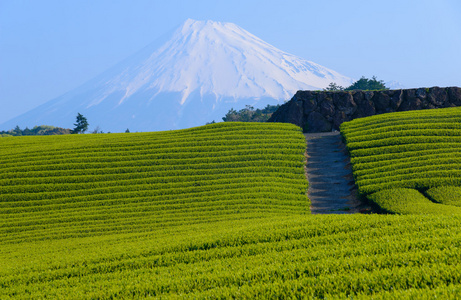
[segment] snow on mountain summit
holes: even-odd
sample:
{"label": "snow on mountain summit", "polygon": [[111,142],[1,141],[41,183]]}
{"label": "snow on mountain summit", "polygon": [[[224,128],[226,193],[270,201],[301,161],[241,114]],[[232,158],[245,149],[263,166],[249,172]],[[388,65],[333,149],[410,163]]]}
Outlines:
{"label": "snow on mountain summit", "polygon": [[159,47],[153,44],[147,47],[118,65],[78,88],[6,123],[1,126],[31,126],[45,124],[70,128],[78,111],[87,117],[91,125],[110,131],[122,131],[128,128],[132,131],[144,131],[176,129],[202,125],[211,120],[220,120],[230,108],[238,109],[248,105],[258,105],[273,104],[291,98],[297,90],[322,89],[332,82],[345,87],[352,83],[351,79],[317,64],[282,51],[269,44],[234,24],[209,21],[197,21],[188,19],[172,35],[168,40]]}
{"label": "snow on mountain summit", "polygon": [[172,38],[143,62],[142,67],[135,65],[125,72],[119,83],[123,86],[123,82],[128,83],[123,87],[127,92],[126,97],[143,88],[182,93],[181,104],[185,103],[192,91],[200,90],[200,94],[210,93],[219,96],[240,98],[249,97],[268,97],[276,99],[286,99],[301,87],[305,89],[317,89],[325,87],[334,80],[339,84],[350,85],[350,79],[316,64],[283,52],[270,45],[234,24],[209,21],[196,21],[188,19],[174,34]]}

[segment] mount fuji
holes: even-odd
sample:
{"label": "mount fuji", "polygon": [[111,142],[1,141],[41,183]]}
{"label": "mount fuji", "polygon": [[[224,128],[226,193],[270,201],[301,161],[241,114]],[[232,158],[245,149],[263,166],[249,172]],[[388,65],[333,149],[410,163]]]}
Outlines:
{"label": "mount fuji", "polygon": [[103,131],[120,132],[128,128],[132,131],[150,131],[178,129],[202,125],[213,120],[220,121],[230,108],[240,109],[248,105],[260,107],[270,104],[276,104],[289,99],[299,90],[320,90],[332,82],[342,86],[349,86],[353,80],[325,67],[282,51],[269,44],[234,24],[210,21],[197,21],[189,19],[169,36],[148,46],[129,58],[79,87],[3,124],[2,128],[9,129],[20,126],[50,125],[71,128],[78,112],[84,115],[92,127],[99,126]]}

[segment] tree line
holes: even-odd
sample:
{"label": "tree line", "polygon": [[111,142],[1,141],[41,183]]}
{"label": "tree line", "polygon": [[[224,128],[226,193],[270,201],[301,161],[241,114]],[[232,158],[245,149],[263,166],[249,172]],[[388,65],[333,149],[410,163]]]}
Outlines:
{"label": "tree line", "polygon": [[21,129],[18,125],[13,129],[6,131],[0,131],[0,136],[21,136],[44,135],[55,135],[70,134],[72,129],[68,129],[59,127],[44,125],[40,125],[42,126],[36,126],[31,129],[30,130],[27,126],[25,129]]}
{"label": "tree line", "polygon": [[336,84],[337,83],[331,82],[328,87],[323,90],[328,91],[341,91],[364,90],[387,90],[390,89],[386,87],[384,82],[382,81],[384,80],[378,80],[376,76],[374,76],[370,79],[367,78],[363,76],[362,77],[351,85],[345,88]]}
{"label": "tree line", "polygon": [[[15,136],[23,136],[46,135],[53,135],[76,134],[82,134],[88,131],[89,124],[87,118],[82,115],[83,114],[78,113],[76,117],[76,121],[74,124],[74,128],[70,129],[52,126],[46,125],[36,126],[31,129],[27,127],[25,129],[21,129],[18,125],[13,129],[6,131],[0,131],[0,137]],[[104,133],[98,126],[90,133]],[[124,132],[129,134],[129,128]]]}
{"label": "tree line", "polygon": [[[231,108],[226,115],[221,119],[225,122],[233,122],[237,121],[244,122],[266,122],[271,116],[281,105],[268,105],[263,109],[255,109],[253,106],[247,105],[242,109],[237,111]],[[388,90],[388,89],[382,80],[378,80],[376,76],[374,76],[370,79],[366,78],[363,76],[347,88],[340,86],[333,82],[329,84],[330,85],[323,90],[326,91],[341,91],[364,90]]]}
{"label": "tree line", "polygon": [[227,113],[222,119],[225,122],[233,122],[237,121],[244,122],[266,122],[271,116],[281,105],[268,105],[262,109],[255,109],[252,105],[247,105],[242,110],[237,111],[232,108]]}

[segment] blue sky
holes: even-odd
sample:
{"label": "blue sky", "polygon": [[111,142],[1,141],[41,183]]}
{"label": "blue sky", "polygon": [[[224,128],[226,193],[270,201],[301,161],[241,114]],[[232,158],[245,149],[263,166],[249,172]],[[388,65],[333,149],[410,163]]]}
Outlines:
{"label": "blue sky", "polygon": [[271,1],[235,0],[231,1],[207,0],[184,1],[171,0],[0,0],[0,124],[76,87],[144,47],[165,33],[175,28],[187,19],[233,22],[269,43],[280,49],[325,66],[353,78],[376,76],[385,81],[397,80],[407,87],[461,86],[461,1],[457,0],[377,0]]}

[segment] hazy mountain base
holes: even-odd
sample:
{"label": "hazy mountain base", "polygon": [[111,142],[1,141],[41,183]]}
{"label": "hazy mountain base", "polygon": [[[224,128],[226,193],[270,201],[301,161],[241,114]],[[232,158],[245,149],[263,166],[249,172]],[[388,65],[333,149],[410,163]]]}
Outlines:
{"label": "hazy mountain base", "polygon": [[[46,103],[36,109],[25,114],[21,120],[13,120],[4,124],[8,128],[34,126],[50,111],[60,110],[59,116],[53,125],[61,127],[71,127],[78,112],[88,119],[90,132],[97,127],[104,131],[123,132],[128,128],[132,131],[142,132],[172,130],[205,125],[202,119],[220,121],[230,109],[242,109],[247,105],[262,107],[269,105],[275,105],[279,103],[276,99],[268,98],[249,98],[244,101],[230,97],[218,97],[214,95],[201,95],[197,92],[191,94],[185,103],[181,106],[180,101],[182,94],[178,92],[161,93],[153,96],[151,91],[144,91],[131,96],[129,104],[123,102],[117,105],[112,104],[120,97],[119,93],[110,94],[105,100],[98,104],[98,110],[93,110],[90,106],[82,110],[80,106],[72,102],[72,98],[56,99],[52,102]],[[170,99],[177,99],[175,102]],[[86,95],[81,95],[83,99]],[[101,111],[106,112],[101,115]]]}

